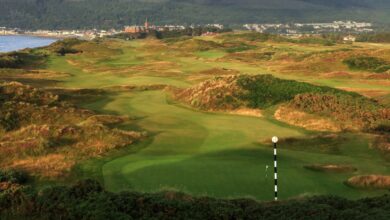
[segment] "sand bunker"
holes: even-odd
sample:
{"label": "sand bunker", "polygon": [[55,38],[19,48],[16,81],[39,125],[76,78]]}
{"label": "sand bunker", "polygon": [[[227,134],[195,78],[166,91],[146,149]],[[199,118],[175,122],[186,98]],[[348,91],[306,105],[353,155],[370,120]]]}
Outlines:
{"label": "sand bunker", "polygon": [[363,176],[354,176],[347,180],[346,184],[353,187],[360,188],[379,189],[390,189],[390,176],[376,175],[367,175]]}

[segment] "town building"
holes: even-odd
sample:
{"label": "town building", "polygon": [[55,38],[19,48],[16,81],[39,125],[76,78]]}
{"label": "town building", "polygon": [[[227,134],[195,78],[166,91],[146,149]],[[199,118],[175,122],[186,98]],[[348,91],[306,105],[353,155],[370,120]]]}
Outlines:
{"label": "town building", "polygon": [[144,25],[145,26],[135,25],[129,26],[125,26],[124,31],[126,33],[142,33],[149,32],[150,28],[151,29],[150,25],[148,21],[148,19],[146,19]]}
{"label": "town building", "polygon": [[356,41],[356,37],[352,35],[348,35],[346,36],[342,39],[346,42],[355,42]]}
{"label": "town building", "polygon": [[133,25],[135,26],[125,26],[124,32],[127,33],[139,33],[146,32],[146,30],[144,26],[139,26]]}

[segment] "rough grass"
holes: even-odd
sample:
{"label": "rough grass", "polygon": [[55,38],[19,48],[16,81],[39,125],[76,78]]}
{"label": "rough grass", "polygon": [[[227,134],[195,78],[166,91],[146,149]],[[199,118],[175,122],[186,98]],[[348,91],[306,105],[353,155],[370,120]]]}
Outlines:
{"label": "rough grass", "polygon": [[355,176],[348,179],[346,183],[350,186],[358,188],[379,189],[390,189],[390,176],[376,175],[365,175],[361,176]]}
{"label": "rough grass", "polygon": [[390,109],[382,106],[372,100],[362,97],[351,96],[347,94],[343,95],[339,94],[314,94],[310,93],[308,94],[299,94],[293,99],[289,105],[290,107],[310,113],[326,116],[338,121],[338,125],[343,129],[358,130],[374,130],[383,123],[390,120]]}
{"label": "rough grass", "polygon": [[4,83],[0,85],[0,92],[2,101],[0,110],[1,114],[0,119],[1,132],[0,143],[0,155],[1,161],[0,166],[25,170],[37,176],[54,177],[59,177],[67,174],[77,161],[83,159],[102,155],[113,149],[124,147],[132,144],[144,135],[138,132],[118,130],[107,127],[129,120],[125,117],[107,115],[95,115],[93,112],[72,107],[70,104],[60,100],[58,96],[46,91],[34,88],[17,83]]}
{"label": "rough grass", "polygon": [[[269,75],[257,75],[253,76],[247,75],[231,75],[233,76],[215,77],[214,79],[203,82],[196,86],[175,92],[176,98],[192,106],[205,110],[210,110],[225,109],[230,110],[242,107],[257,109],[258,108],[266,108],[281,103],[293,100],[296,95],[303,94],[311,92],[317,94],[322,94],[326,93],[333,94],[338,94],[342,97],[346,96],[351,97],[357,97],[362,100],[366,100],[357,94],[322,86],[318,86],[306,83],[289,80],[280,79]],[[337,130],[336,126],[332,126],[333,130]]]}
{"label": "rough grass", "polygon": [[235,109],[239,107],[245,107],[245,103],[239,99],[238,94],[242,91],[236,83],[238,77],[234,76],[228,76],[226,77],[216,77],[215,79],[206,81],[202,83],[195,87],[177,91],[175,95],[175,98],[191,105],[192,106],[205,110],[231,110]]}
{"label": "rough grass", "polygon": [[379,73],[385,72],[390,69],[390,64],[385,60],[380,58],[367,56],[361,56],[357,57],[350,57],[344,60],[343,63],[347,65],[350,69],[355,70],[366,70],[373,71]]}
{"label": "rough grass", "polygon": [[4,53],[0,54],[0,69],[3,68],[36,68],[41,66],[41,67],[45,64],[47,56],[47,54],[33,51],[27,49],[23,51]]}
{"label": "rough grass", "polygon": [[[378,197],[355,200],[349,200],[336,196],[304,196],[285,201],[271,202],[259,202],[252,198],[228,199],[218,199],[207,196],[196,196],[170,189],[154,193],[128,192],[115,193],[109,192],[97,181],[89,179],[77,182],[69,186],[59,186],[47,187],[42,190],[25,190],[20,185],[0,193],[0,215],[2,219],[29,218],[33,216],[38,219],[81,219],[85,218],[96,219],[106,219],[119,217],[125,219],[219,219],[293,219],[313,218],[328,219],[369,219],[386,220],[390,212],[389,208],[390,197],[386,195]],[[0,191],[2,186],[0,182]]]}
{"label": "rough grass", "polygon": [[[358,169],[356,176],[371,173],[389,174],[388,166],[381,154],[371,147],[371,138],[359,133],[348,134],[348,139],[337,140],[338,146],[334,140],[311,137],[312,133],[277,121],[272,116],[273,110],[262,111],[264,117],[253,117],[234,115],[223,113],[205,113],[176,104],[167,98],[165,90],[151,89],[154,85],[167,85],[182,88],[189,88],[205,80],[214,78],[213,73],[206,70],[232,70],[232,76],[239,73],[258,74],[262,72],[268,72],[280,78],[308,82],[312,84],[346,89],[369,94],[370,90],[382,95],[384,104],[390,90],[383,80],[367,79],[369,73],[362,71],[354,71],[351,78],[336,75],[329,78],[319,76],[328,72],[348,71],[341,58],[359,54],[371,54],[380,57],[388,56],[383,49],[386,45],[359,44],[359,46],[338,44],[331,47],[315,44],[267,41],[235,36],[225,38],[225,34],[216,37],[198,38],[204,41],[212,41],[210,49],[200,52],[197,47],[185,49],[178,48],[179,42],[168,43],[152,39],[131,41],[107,40],[100,42],[84,42],[77,46],[83,53],[60,56],[50,53],[46,66],[40,67],[47,71],[66,74],[55,79],[59,81],[55,86],[75,90],[75,92],[61,91],[53,91],[60,99],[66,96],[68,101],[74,95],[78,96],[74,103],[105,114],[125,115],[136,120],[120,124],[121,128],[129,130],[148,130],[153,135],[145,141],[135,145],[128,150],[118,151],[113,155],[81,163],[79,172],[75,173],[74,178],[92,176],[100,178],[110,191],[120,191],[126,189],[145,191],[157,191],[162,188],[173,188],[193,194],[223,197],[237,197],[250,196],[264,200],[273,199],[273,180],[270,172],[266,180],[265,165],[272,165],[272,151],[270,143],[259,144],[259,140],[268,139],[275,134],[281,137],[305,138],[312,139],[295,142],[281,142],[279,146],[280,161],[280,199],[289,198],[303,195],[326,194],[332,193],[351,198],[358,198],[383,194],[383,190],[357,190],[346,186],[342,183],[351,176],[343,172],[336,175],[310,171],[303,167],[308,164],[349,164]],[[271,60],[260,60],[243,57],[243,61],[219,59],[227,53],[225,47],[220,47],[226,40],[239,41],[256,47],[239,53],[256,53],[274,52]],[[110,92],[101,94],[99,90],[108,88]],[[53,86],[45,83],[42,87]],[[137,88],[150,88],[149,91]],[[186,39],[181,41],[185,47]],[[77,93],[87,92],[84,96]],[[288,68],[294,65],[298,68]]]}
{"label": "rough grass", "polygon": [[275,119],[294,126],[302,127],[308,130],[319,131],[341,132],[342,128],[340,124],[328,117],[319,116],[314,114],[310,114],[303,111],[298,110],[295,108],[290,108],[285,106],[281,106],[275,111],[274,115]]}
{"label": "rough grass", "polygon": [[262,53],[254,52],[234,52],[223,57],[221,60],[226,61],[236,61],[250,63],[263,61],[267,61],[271,60],[274,54],[273,52],[260,52]]}
{"label": "rough grass", "polygon": [[181,41],[177,43],[176,44],[177,47],[183,50],[198,51],[206,51],[216,49],[224,47],[216,42],[203,40],[197,39],[191,39],[186,41]]}

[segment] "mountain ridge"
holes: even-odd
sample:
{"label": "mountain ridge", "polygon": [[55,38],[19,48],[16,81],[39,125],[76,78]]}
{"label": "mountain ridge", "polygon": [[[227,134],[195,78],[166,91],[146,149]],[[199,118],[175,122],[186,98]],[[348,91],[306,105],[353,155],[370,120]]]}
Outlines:
{"label": "mountain ridge", "polygon": [[70,28],[120,28],[126,25],[143,23],[147,16],[154,24],[197,24],[214,23],[233,24],[275,22],[321,22],[337,20],[354,20],[390,24],[390,2],[383,0],[330,0],[326,1],[316,0],[244,0],[240,1],[228,0],[113,0],[108,2],[103,0],[0,0],[0,26],[27,28],[32,29],[47,28],[51,29]]}

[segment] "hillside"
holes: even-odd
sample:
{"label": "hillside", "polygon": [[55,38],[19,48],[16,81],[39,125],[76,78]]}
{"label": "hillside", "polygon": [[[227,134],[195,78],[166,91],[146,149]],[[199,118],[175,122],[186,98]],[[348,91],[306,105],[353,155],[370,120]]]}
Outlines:
{"label": "hillside", "polygon": [[[387,122],[390,120],[390,109],[382,106],[375,101],[354,93],[323,86],[318,86],[306,83],[276,78],[271,75],[258,75],[256,76],[244,75],[235,76],[215,77],[214,79],[206,81],[194,87],[176,91],[175,95],[176,99],[180,100],[192,106],[204,110],[215,111],[222,110],[229,111],[242,108],[257,109],[265,109],[277,105],[283,104],[275,114],[276,118],[282,121],[310,129],[318,130],[331,130],[335,131],[346,130],[375,130],[379,127],[383,130],[382,126],[389,126]],[[309,119],[308,114],[313,114],[318,116],[317,118]],[[309,124],[316,120],[317,128]],[[338,121],[338,126],[332,126],[332,121]]]}
{"label": "hillside", "polygon": [[101,27],[110,28],[114,27],[119,28],[129,24],[142,24],[147,16],[152,23],[161,24],[174,23],[178,24],[207,23],[239,24],[246,23],[275,22],[289,22],[293,21],[310,22],[329,21],[338,19],[342,20],[349,19],[385,23],[389,24],[389,18],[390,2],[385,0],[338,0],[327,1],[315,0],[277,0],[273,1],[261,0],[245,0],[241,1],[225,0],[117,0],[110,1],[100,0],[17,0],[0,0],[0,26],[27,28],[92,28]]}
{"label": "hillside", "polygon": [[[53,93],[14,82],[0,83],[0,168],[23,170],[37,176],[51,178],[60,178],[68,175],[70,170],[81,160],[102,155],[111,150],[131,145],[143,136],[140,132],[126,131],[112,128],[113,125],[122,123],[129,119],[125,117],[106,115],[98,115],[88,110],[77,108]],[[71,97],[69,91],[61,91]]]}

